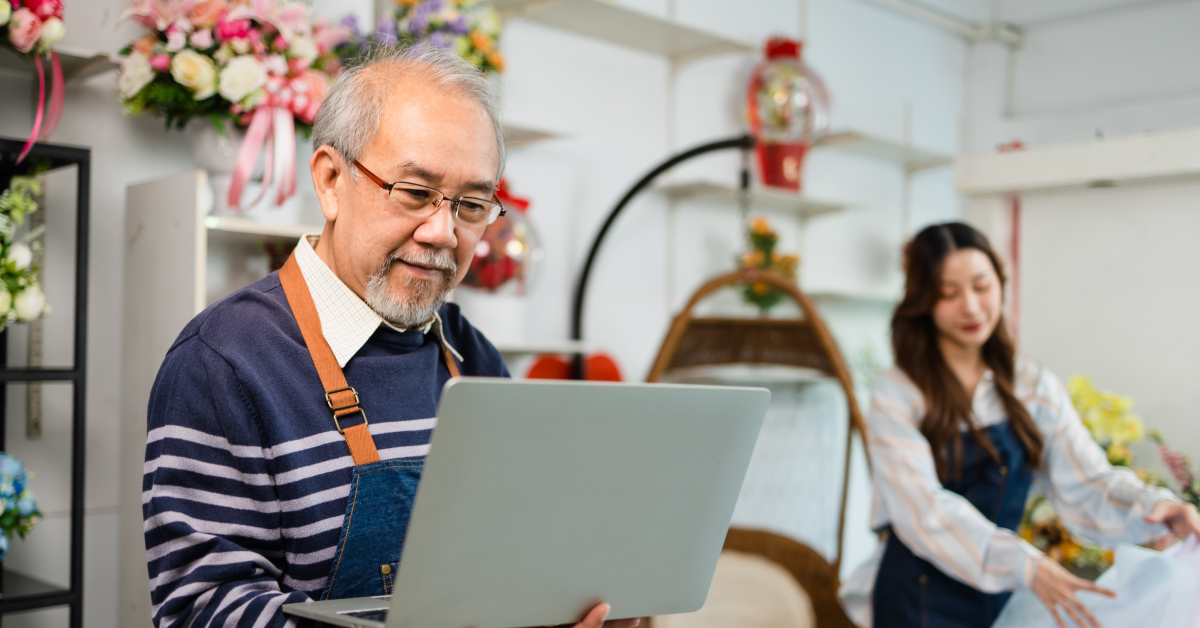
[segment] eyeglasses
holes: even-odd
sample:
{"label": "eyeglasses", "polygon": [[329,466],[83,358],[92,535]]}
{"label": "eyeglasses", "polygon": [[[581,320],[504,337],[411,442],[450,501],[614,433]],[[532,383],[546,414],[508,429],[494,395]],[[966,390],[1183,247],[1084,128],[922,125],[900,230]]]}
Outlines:
{"label": "eyeglasses", "polygon": [[354,165],[376,184],[389,193],[389,198],[414,217],[427,217],[436,212],[446,200],[450,200],[453,214],[459,223],[469,226],[491,225],[499,216],[505,215],[506,211],[494,194],[492,201],[470,197],[462,197],[455,199],[447,199],[445,194],[433,188],[413,183],[399,182],[388,184],[355,160]]}

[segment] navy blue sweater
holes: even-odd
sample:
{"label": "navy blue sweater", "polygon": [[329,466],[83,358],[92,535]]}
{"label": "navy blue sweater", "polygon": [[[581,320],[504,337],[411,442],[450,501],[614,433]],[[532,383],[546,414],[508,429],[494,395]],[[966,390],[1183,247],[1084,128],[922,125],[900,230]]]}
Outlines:
{"label": "navy blue sweater", "polygon": [[[324,586],[342,526],[353,464],[343,437],[335,430],[319,378],[275,273],[206,309],[188,324],[168,352],[150,395],[143,506],[154,621],[157,626],[280,626],[288,623],[279,606],[316,596]],[[450,378],[434,333],[400,332],[382,326],[344,367],[346,379],[358,392],[382,459],[426,454],[442,386]],[[456,305],[447,304],[440,311],[447,340],[463,357],[462,375],[508,376],[499,352],[461,316]]]}

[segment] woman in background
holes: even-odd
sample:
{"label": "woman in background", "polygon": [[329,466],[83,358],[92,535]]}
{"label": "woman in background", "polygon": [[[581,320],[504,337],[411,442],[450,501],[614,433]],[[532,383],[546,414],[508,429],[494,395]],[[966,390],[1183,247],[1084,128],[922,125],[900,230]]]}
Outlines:
{"label": "woman in background", "polygon": [[1200,532],[1200,515],[1165,490],[1144,485],[1128,469],[1114,468],[1082,424],[1060,379],[1036,364],[1017,357],[1002,316],[1004,275],[1001,263],[983,234],[962,223],[931,226],[915,236],[907,253],[905,295],[891,322],[896,365],[876,380],[868,420],[875,500],[872,529],[888,531],[872,597],[875,626],[987,627],[993,623],[1014,589],[1031,589],[1063,627],[1062,612],[1080,626],[1100,625],[1075,596],[1077,590],[1116,594],[1074,576],[1015,534],[1033,483],[1038,483],[1071,533],[1111,547],[1121,541],[1144,544],[1172,531],[1179,536]]}

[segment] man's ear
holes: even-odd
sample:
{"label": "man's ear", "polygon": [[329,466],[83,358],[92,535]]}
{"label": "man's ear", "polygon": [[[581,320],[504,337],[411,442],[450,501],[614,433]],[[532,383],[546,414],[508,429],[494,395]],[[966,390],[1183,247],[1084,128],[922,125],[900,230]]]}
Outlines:
{"label": "man's ear", "polygon": [[315,150],[310,160],[310,169],[315,190],[325,219],[331,222],[336,220],[339,209],[339,202],[337,188],[340,177],[347,175],[345,162],[333,148],[327,145],[323,145]]}

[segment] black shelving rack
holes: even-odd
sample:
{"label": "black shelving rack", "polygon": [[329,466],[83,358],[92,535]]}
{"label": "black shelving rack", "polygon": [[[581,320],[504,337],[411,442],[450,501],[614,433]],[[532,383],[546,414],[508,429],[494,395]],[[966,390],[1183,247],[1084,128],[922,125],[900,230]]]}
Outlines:
{"label": "black shelving rack", "polygon": [[[69,587],[65,588],[5,570],[0,586],[0,619],[7,613],[68,605],[71,628],[80,628],[83,624],[83,559],[86,420],[86,375],[90,158],[90,149],[37,143],[22,163],[15,163],[25,142],[0,137],[0,190],[6,189],[12,176],[24,174],[33,160],[48,160],[52,169],[77,166],[75,269],[74,349],[72,368],[7,368],[7,360],[0,368],[0,451],[5,449],[5,396],[8,383],[16,382],[71,382],[72,386],[70,536]],[[7,348],[7,338],[0,338],[0,350]],[[0,351],[1,357],[8,351]]]}

